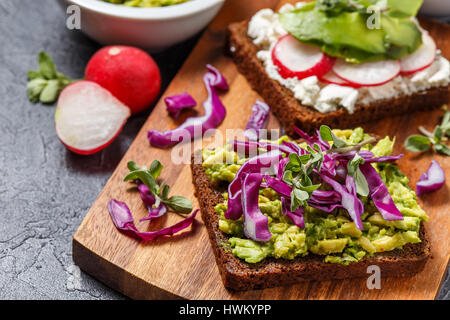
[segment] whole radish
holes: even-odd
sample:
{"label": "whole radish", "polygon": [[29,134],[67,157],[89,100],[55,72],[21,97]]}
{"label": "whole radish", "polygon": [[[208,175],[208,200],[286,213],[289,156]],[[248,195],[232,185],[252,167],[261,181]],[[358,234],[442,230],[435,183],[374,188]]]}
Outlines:
{"label": "whole radish", "polygon": [[149,107],[157,98],[161,88],[161,77],[159,69],[155,62],[147,53],[140,49],[134,47],[124,46],[110,46],[100,49],[90,60],[85,71],[85,79],[97,83],[112,93],[118,99],[130,108],[132,114],[138,113]]}

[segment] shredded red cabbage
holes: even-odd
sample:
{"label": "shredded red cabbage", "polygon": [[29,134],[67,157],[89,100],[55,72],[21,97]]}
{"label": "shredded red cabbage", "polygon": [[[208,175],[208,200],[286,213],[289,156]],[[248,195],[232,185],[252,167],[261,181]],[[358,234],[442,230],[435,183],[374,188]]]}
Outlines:
{"label": "shredded red cabbage", "polygon": [[192,108],[196,106],[197,104],[193,97],[189,94],[186,92],[180,94],[171,96],[164,99],[167,109],[170,115],[174,118],[178,118],[182,110],[186,108]]}
{"label": "shredded red cabbage", "polygon": [[278,164],[278,163],[282,157],[282,153],[278,150],[274,150],[269,152],[259,155],[255,157],[251,158],[242,165],[236,174],[234,180],[229,184],[228,189],[228,209],[225,213],[225,218],[233,220],[236,220],[240,218],[242,214],[241,193],[242,185],[241,180],[246,174],[253,173],[262,173],[261,170],[266,169]]}
{"label": "shredded red cabbage", "polygon": [[334,190],[340,194],[341,198],[341,203],[342,207],[346,209],[356,226],[361,230],[363,230],[361,216],[364,212],[364,208],[363,204],[356,194],[356,185],[354,180],[351,176],[347,176],[346,181],[346,186],[342,185],[328,176],[322,174],[321,179],[326,183],[330,185]]}
{"label": "shredded red cabbage", "polygon": [[303,214],[303,209],[304,208],[300,207],[292,213],[289,209],[290,207],[290,200],[287,200],[289,199],[283,197],[281,200],[282,202],[282,210],[283,214],[290,218],[296,226],[297,226],[303,229],[305,226]]}
{"label": "shredded red cabbage", "polygon": [[396,220],[403,220],[403,216],[398,209],[389,193],[388,189],[375,169],[370,163],[365,163],[360,165],[360,169],[367,181],[369,188],[369,194],[374,204],[377,208],[384,219],[389,221]]}
{"label": "shredded red cabbage", "polygon": [[263,214],[259,209],[258,201],[259,195],[259,189],[263,178],[261,174],[257,173],[252,173],[244,176],[242,183],[242,200],[244,233],[247,238],[257,241],[269,241],[271,237],[271,234],[268,227],[268,217]]}
{"label": "shredded red cabbage", "polygon": [[278,179],[274,178],[269,175],[264,175],[264,181],[266,182],[267,186],[271,188],[277,192],[282,196],[290,198],[290,197],[292,191],[292,187],[291,187],[285,182],[280,179]]}
{"label": "shredded red cabbage", "polygon": [[398,160],[403,157],[403,154],[400,154],[396,156],[385,156],[373,158],[365,159],[365,162],[367,163],[371,163],[388,162],[393,162]]}
{"label": "shredded red cabbage", "polygon": [[333,190],[329,191],[321,190],[317,189],[312,192],[311,196],[310,201],[313,201],[323,203],[338,203],[341,201],[341,197],[338,192],[337,192]]}
{"label": "shredded red cabbage", "polygon": [[275,167],[276,171],[275,173],[278,180],[282,180],[284,175],[284,170],[286,165],[289,161],[289,158],[287,157],[284,158],[279,161],[279,162],[278,166]]}
{"label": "shredded red cabbage", "polygon": [[440,166],[438,162],[432,159],[431,163],[426,172],[423,173],[420,178],[416,185],[416,191],[417,195],[420,195],[440,189],[445,183],[445,175],[444,171]]}
{"label": "shredded red cabbage", "polygon": [[265,103],[259,100],[258,99],[252,107],[252,113],[248,121],[244,135],[250,140],[256,141],[259,140],[260,129],[266,129],[267,127],[270,115],[270,107]]}
{"label": "shredded red cabbage", "polygon": [[207,130],[215,128],[221,124],[226,114],[226,110],[219,97],[215,89],[224,90],[228,90],[228,85],[225,79],[220,73],[219,71],[210,65],[207,65],[208,71],[203,78],[208,94],[207,100],[203,103],[205,111],[205,115],[198,117],[192,117],[187,119],[182,125],[175,129],[162,132],[155,130],[150,130],[148,133],[148,138],[151,145],[155,147],[169,147],[179,143],[182,141],[189,141],[196,137],[203,135]]}
{"label": "shredded red cabbage", "polygon": [[140,221],[142,221],[153,220],[163,216],[167,213],[167,209],[165,205],[161,202],[158,207],[154,209],[153,205],[156,203],[156,199],[146,185],[142,183],[138,183],[138,188],[140,195],[140,196],[143,202],[146,206],[148,210],[149,214],[146,218],[140,219]]}
{"label": "shredded red cabbage", "polygon": [[348,160],[352,160],[355,156],[358,153],[360,157],[361,157],[365,160],[367,160],[373,158],[374,154],[372,152],[365,150],[361,150],[357,151],[357,150],[347,152],[343,153],[333,153],[329,155],[335,160],[338,161]]}
{"label": "shredded red cabbage", "polygon": [[145,241],[154,239],[161,236],[170,236],[178,232],[183,230],[192,225],[195,217],[199,210],[195,210],[190,216],[174,225],[157,231],[149,232],[139,232],[135,226],[131,212],[126,204],[122,202],[115,200],[110,200],[108,203],[108,209],[113,222],[117,228],[123,231],[131,232],[140,238]]}
{"label": "shredded red cabbage", "polygon": [[279,150],[287,154],[294,152],[296,151],[292,147],[284,144],[279,144],[267,142],[255,141],[247,141],[233,140],[229,143],[233,146],[233,151],[237,152],[238,154],[255,156],[258,152],[258,149],[263,149],[269,151],[275,150]]}
{"label": "shredded red cabbage", "polygon": [[298,128],[295,125],[293,129],[295,133],[296,133],[304,140],[305,140],[308,145],[312,147],[316,142],[320,147],[322,151],[324,151],[330,149],[330,146],[328,142],[322,140],[319,134],[312,136],[309,135],[305,132]]}
{"label": "shredded red cabbage", "polygon": [[305,150],[301,148],[296,144],[291,142],[284,141],[283,140],[281,144],[286,147],[291,149],[291,152],[289,153],[295,153],[301,155],[308,153]]}

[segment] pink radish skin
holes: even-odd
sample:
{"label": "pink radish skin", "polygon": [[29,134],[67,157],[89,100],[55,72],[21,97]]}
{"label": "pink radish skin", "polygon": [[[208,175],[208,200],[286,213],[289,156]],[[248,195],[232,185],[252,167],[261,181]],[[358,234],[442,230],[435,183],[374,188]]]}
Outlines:
{"label": "pink radish skin", "polygon": [[400,60],[401,68],[401,75],[410,75],[423,70],[431,66],[436,58],[436,53],[437,47],[432,37],[426,32],[422,32],[422,38],[423,44],[413,53],[405,57]]}
{"label": "pink radish skin", "polygon": [[278,40],[272,51],[272,58],[274,65],[278,67],[278,71],[283,78],[292,78],[296,77],[300,80],[314,75],[318,77],[325,75],[333,66],[335,59],[325,54],[317,47],[303,43],[289,34],[287,34]]}
{"label": "pink radish skin", "polygon": [[83,155],[91,155],[107,147],[119,134],[131,114],[130,109],[122,103],[108,91],[96,83],[89,81],[78,81],[65,88],[62,92],[58,100],[55,116],[55,126],[57,135],[59,139],[65,147],[75,153]]}
{"label": "pink radish skin", "polygon": [[340,78],[331,70],[327,73],[327,74],[319,78],[320,81],[324,83],[331,84],[333,84],[341,86],[351,87],[356,88],[360,88],[360,86],[355,85],[348,82]]}
{"label": "pink radish skin", "polygon": [[361,87],[362,86],[379,86],[389,82],[400,74],[400,62],[396,60],[386,60],[355,64],[357,63],[349,63],[342,59],[337,59],[333,67],[333,72],[340,78],[348,82],[353,86]]}

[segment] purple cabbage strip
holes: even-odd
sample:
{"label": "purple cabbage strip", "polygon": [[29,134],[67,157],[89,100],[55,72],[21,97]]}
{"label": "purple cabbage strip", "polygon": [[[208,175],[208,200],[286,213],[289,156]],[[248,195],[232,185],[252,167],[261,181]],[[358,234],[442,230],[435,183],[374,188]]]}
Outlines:
{"label": "purple cabbage strip", "polygon": [[302,155],[307,153],[307,151],[301,148],[296,144],[291,142],[284,141],[283,140],[281,144],[286,147],[291,149],[291,153],[295,153],[299,155]]}
{"label": "purple cabbage strip", "polygon": [[299,127],[294,126],[293,131],[298,134],[300,137],[301,138],[306,141],[308,145],[312,146],[316,141],[317,139],[314,137],[310,136],[305,132],[298,128]]}
{"label": "purple cabbage strip", "polygon": [[140,219],[140,221],[144,221],[156,219],[163,216],[167,213],[167,209],[165,205],[162,203],[156,208],[152,207],[156,202],[156,200],[154,196],[145,184],[139,182],[138,187],[138,188],[141,198],[143,202],[146,206],[148,210],[149,214],[146,218]]}
{"label": "purple cabbage strip", "polygon": [[336,203],[322,203],[309,200],[308,203],[309,206],[315,208],[324,212],[330,213],[334,211],[334,210],[338,208],[342,208],[344,207],[340,204]]}
{"label": "purple cabbage strip", "polygon": [[196,215],[199,211],[198,209],[193,212],[190,216],[172,226],[157,231],[147,232],[139,232],[135,226],[131,212],[126,204],[122,202],[115,200],[110,200],[108,203],[108,209],[111,217],[115,226],[119,229],[123,231],[128,231],[133,233],[140,238],[145,241],[154,239],[161,236],[170,236],[191,226],[193,222]]}
{"label": "purple cabbage strip", "polygon": [[312,192],[310,200],[319,203],[328,203],[326,204],[333,203],[340,203],[341,199],[341,197],[339,193],[333,190],[331,191],[320,190],[318,189]]}
{"label": "purple cabbage strip", "polygon": [[259,148],[267,150],[267,151],[278,150],[287,154],[294,152],[294,151],[291,147],[286,145],[267,142],[251,141],[232,140],[228,143],[232,145],[234,151],[240,154],[256,156]]}
{"label": "purple cabbage strip", "polygon": [[339,193],[333,190],[331,191],[315,190],[308,201],[308,205],[312,207],[329,213],[333,211],[337,208],[342,208],[341,201],[341,197]]}
{"label": "purple cabbage strip", "polygon": [[137,184],[138,184],[138,188],[140,196],[144,204],[149,208],[153,206],[156,202],[156,200],[154,196],[147,186],[139,180]]}
{"label": "purple cabbage strip", "polygon": [[305,226],[303,214],[303,209],[304,208],[300,207],[298,209],[293,212],[290,211],[290,200],[284,197],[281,199],[282,203],[282,210],[283,214],[290,218],[296,226],[297,226],[303,229]]}
{"label": "purple cabbage strip", "polygon": [[396,156],[385,156],[373,158],[367,159],[365,159],[366,164],[367,163],[371,163],[388,162],[393,162],[398,160],[403,157],[403,154],[400,154]]}
{"label": "purple cabbage strip", "polygon": [[[332,177],[336,176],[337,163],[336,160],[335,160],[327,154],[324,155],[324,160],[322,163],[320,172],[322,173],[326,173],[328,176]],[[317,173],[317,169],[315,169],[316,174]]]}
{"label": "purple cabbage strip", "polygon": [[329,143],[322,140],[320,136],[320,134],[312,136],[310,136],[305,132],[298,128],[299,127],[294,126],[293,131],[297,134],[304,140],[305,140],[308,145],[312,147],[316,143],[318,144],[322,151],[326,151],[326,150],[330,149],[330,147]]}
{"label": "purple cabbage strip", "polygon": [[150,130],[148,133],[148,138],[151,145],[155,147],[170,147],[184,140],[191,140],[196,137],[204,134],[207,130],[215,128],[221,124],[226,114],[226,110],[219,97],[215,89],[224,90],[228,90],[228,85],[225,79],[218,70],[207,64],[208,71],[203,78],[208,94],[207,100],[203,103],[205,111],[205,115],[198,117],[192,117],[187,119],[182,125],[175,129],[162,132],[155,130]]}
{"label": "purple cabbage strip", "polygon": [[180,94],[171,96],[164,99],[167,109],[171,117],[176,118],[174,119],[178,118],[182,110],[186,108],[192,108],[196,106],[197,104],[193,97],[189,94],[186,92]]}
{"label": "purple cabbage strip", "polygon": [[403,216],[398,209],[389,193],[388,189],[375,169],[370,163],[365,163],[360,165],[360,169],[367,181],[369,188],[369,194],[374,204],[384,219],[389,221],[396,220],[403,220]]}
{"label": "purple cabbage strip", "polygon": [[290,186],[285,182],[281,180],[272,177],[268,175],[264,175],[264,179],[267,185],[281,195],[285,197],[290,198],[292,190],[292,187]]}
{"label": "purple cabbage strip", "polygon": [[207,63],[206,67],[208,70],[214,77],[211,78],[211,84],[213,87],[223,91],[227,91],[229,88],[227,81],[224,76],[220,73],[220,71],[211,65]]}
{"label": "purple cabbage strip", "polygon": [[[355,190],[348,190],[347,188],[331,178],[325,175],[321,174],[321,179],[326,183],[330,185],[334,190],[340,194],[341,198],[341,203],[342,207],[346,209],[352,219],[357,227],[361,230],[363,230],[361,216],[364,212],[364,208],[363,204],[356,194],[356,185],[354,188]],[[354,180],[351,176],[347,176],[346,181],[346,185],[354,186]]]}
{"label": "purple cabbage strip", "polygon": [[270,107],[265,103],[259,100],[258,99],[252,107],[252,113],[247,123],[246,128],[244,135],[250,140],[256,141],[259,140],[259,134],[261,129],[266,129],[267,127],[270,115]]}
{"label": "purple cabbage strip", "polygon": [[281,159],[277,167],[276,168],[276,177],[278,180],[282,180],[284,176],[284,171],[286,164],[290,161],[288,157],[284,157],[286,158]]}
{"label": "purple cabbage strip", "polygon": [[422,174],[419,180],[416,185],[416,191],[417,195],[421,195],[425,193],[434,191],[440,189],[445,183],[445,174],[443,170],[440,166],[438,162],[434,160],[432,160],[430,165],[425,173]]}
{"label": "purple cabbage strip", "polygon": [[362,150],[358,151],[355,150],[351,151],[343,153],[332,153],[331,156],[334,160],[338,161],[347,160],[352,160],[356,154],[357,153],[358,153],[360,157],[364,159],[365,161],[370,159],[373,158],[374,154],[371,152],[366,150]]}
{"label": "purple cabbage strip", "polygon": [[257,241],[269,241],[271,237],[271,234],[268,227],[268,217],[263,214],[259,209],[258,201],[259,197],[259,189],[263,178],[261,174],[257,173],[251,173],[242,178],[242,204],[244,219],[243,217],[244,233],[247,238]]}
{"label": "purple cabbage strip", "polygon": [[251,158],[242,165],[236,174],[234,180],[229,184],[228,189],[228,209],[225,213],[225,218],[233,220],[236,220],[240,218],[242,214],[241,193],[241,189],[242,185],[241,181],[242,177],[246,174],[253,173],[261,173],[262,169],[266,169],[278,164],[278,163],[282,157],[282,153],[278,150],[274,150],[269,152],[259,155],[255,157]]}

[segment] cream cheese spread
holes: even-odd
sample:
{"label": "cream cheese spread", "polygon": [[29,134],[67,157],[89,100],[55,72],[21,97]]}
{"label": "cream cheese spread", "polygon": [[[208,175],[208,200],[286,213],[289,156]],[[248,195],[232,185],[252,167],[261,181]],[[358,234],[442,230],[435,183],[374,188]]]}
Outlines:
{"label": "cream cheese spread", "polygon": [[[274,46],[280,38],[287,33],[280,24],[277,13],[270,9],[262,9],[253,16],[249,23],[248,30],[248,35],[253,39],[253,43],[260,49],[257,54],[257,58],[263,62],[267,73],[270,78],[275,80],[293,92],[294,97],[304,105],[312,107],[322,113],[326,113],[334,111],[341,107],[345,108],[351,115],[354,111],[355,106],[359,104],[367,105],[375,101],[394,98],[403,95],[410,95],[414,93],[432,88],[445,86],[450,83],[450,64],[448,60],[442,57],[439,50],[436,55],[436,59],[431,66],[410,76],[398,76],[391,81],[383,85],[372,87],[362,87],[358,89],[339,85],[322,83],[315,75],[301,80],[290,78],[285,79],[279,74],[278,69],[273,63],[271,53]],[[281,8],[279,12],[286,12],[295,8],[290,3]],[[300,7],[304,3],[298,3],[295,7]]]}

